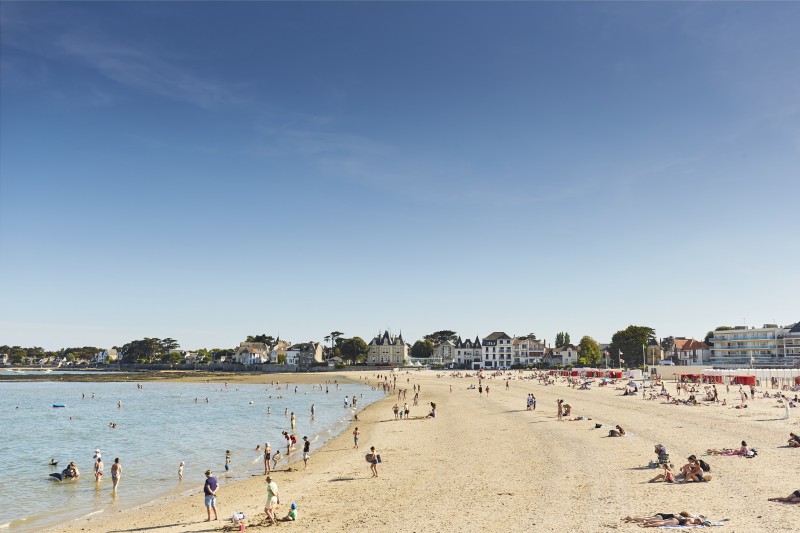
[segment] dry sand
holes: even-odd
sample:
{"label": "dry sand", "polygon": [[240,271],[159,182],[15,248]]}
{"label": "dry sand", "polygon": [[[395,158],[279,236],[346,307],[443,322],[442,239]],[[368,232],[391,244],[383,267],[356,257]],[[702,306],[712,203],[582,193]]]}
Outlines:
{"label": "dry sand", "polygon": [[[396,393],[362,411],[360,420],[319,450],[313,450],[308,470],[302,470],[302,461],[273,474],[281,493],[281,515],[285,515],[292,501],[299,505],[300,521],[277,527],[307,531],[387,531],[422,532],[479,531],[602,531],[611,529],[636,530],[638,526],[620,522],[624,515],[687,511],[703,514],[714,520],[728,519],[720,532],[798,531],[799,506],[767,502],[768,497],[785,496],[800,487],[800,450],[785,447],[789,431],[797,432],[800,413],[793,412],[790,421],[781,420],[784,412],[771,398],[751,401],[747,410],[707,405],[695,407],[669,405],[636,397],[623,397],[612,387],[581,391],[569,388],[563,382],[549,386],[515,378],[507,391],[501,378],[488,379],[490,396],[466,389],[476,378],[436,377],[435,371],[400,373],[397,387],[408,388],[408,404],[413,397],[412,384],[421,384],[420,406],[411,408],[412,417],[426,415],[431,400],[438,406],[437,418],[395,421],[391,409],[397,398]],[[219,521],[206,523],[202,492],[203,479],[197,479],[197,494],[77,522],[57,529],[68,533],[121,532],[183,532],[231,530],[230,515],[238,510],[248,514],[248,531],[263,531],[265,483],[263,475],[219,486]],[[702,454],[707,448],[736,447],[743,439],[760,452],[756,458],[710,457],[713,479],[709,483],[647,484],[658,471],[647,468],[656,442],[665,444],[677,468],[689,454]],[[573,407],[573,415],[593,419],[574,422],[556,421],[556,399],[562,398]],[[364,456],[373,444],[382,456],[379,478],[373,479]],[[322,374],[319,379],[349,378],[358,381],[366,375],[376,384],[375,373]],[[635,437],[607,438],[608,424],[620,424]],[[526,411],[525,399],[530,391],[538,398],[537,411]],[[361,450],[353,450],[352,427],[359,425]],[[732,402],[739,391],[718,386],[721,396]],[[269,382],[274,376],[251,378]],[[602,429],[594,429],[596,423],[607,425]],[[126,490],[124,476],[119,491]]]}

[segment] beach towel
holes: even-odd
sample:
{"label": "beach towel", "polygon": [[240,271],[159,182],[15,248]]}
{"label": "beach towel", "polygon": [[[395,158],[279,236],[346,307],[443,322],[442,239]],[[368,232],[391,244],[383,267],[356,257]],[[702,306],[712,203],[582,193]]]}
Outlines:
{"label": "beach towel", "polygon": [[704,524],[700,525],[673,526],[660,526],[661,529],[682,529],[701,528],[713,526],[721,526],[725,524],[722,522],[705,522]]}

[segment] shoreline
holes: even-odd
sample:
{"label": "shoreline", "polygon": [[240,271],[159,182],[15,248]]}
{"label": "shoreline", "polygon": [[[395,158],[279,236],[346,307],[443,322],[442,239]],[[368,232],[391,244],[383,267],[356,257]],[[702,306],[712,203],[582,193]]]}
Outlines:
{"label": "shoreline", "polygon": [[[478,382],[475,378],[437,377],[435,371],[398,373],[398,388],[408,388],[407,402],[411,405],[412,385],[421,384],[420,406],[412,407],[412,420],[394,420],[391,409],[397,398],[396,392],[374,402],[359,413],[360,450],[353,450],[352,423],[320,449],[312,449],[308,471],[298,468],[297,455],[291,471],[283,467],[273,477],[278,484],[282,502],[279,516],[285,515],[291,502],[298,502],[301,524],[282,525],[317,532],[347,529],[443,532],[458,528],[469,531],[592,531],[638,527],[620,522],[625,515],[685,510],[704,514],[714,520],[727,519],[725,531],[794,531],[798,508],[765,501],[768,497],[784,496],[797,488],[799,450],[784,447],[789,430],[797,432],[799,413],[793,412],[790,421],[783,421],[773,399],[757,399],[745,411],[713,405],[678,406],[624,396],[610,386],[582,392],[559,383],[550,387],[531,381],[513,379],[507,391],[502,379],[487,379],[491,396],[466,388]],[[218,507],[220,521],[206,522],[199,479],[191,494],[168,501],[155,501],[135,509],[75,521],[58,529],[67,533],[97,533],[110,531],[199,532],[224,530],[233,511],[247,513],[248,530],[264,531],[264,475],[220,485]],[[737,445],[743,438],[760,452],[755,459],[710,456],[714,476],[710,483],[677,484],[646,483],[659,471],[647,468],[655,443],[664,443],[678,469],[690,453],[700,456],[707,448]],[[586,416],[587,421],[557,422],[554,402],[561,397],[573,406],[573,415]],[[369,468],[363,457],[373,444],[383,456],[379,479],[370,479]],[[608,425],[621,424],[631,434],[630,438],[607,438]],[[531,391],[538,399],[537,411],[525,410],[525,396]],[[426,415],[429,400],[438,403],[436,419],[413,418]],[[732,402],[739,394],[722,390],[720,397]],[[330,379],[363,378],[360,374],[342,373]],[[666,383],[671,395],[675,384]],[[374,385],[376,371],[368,376]]]}

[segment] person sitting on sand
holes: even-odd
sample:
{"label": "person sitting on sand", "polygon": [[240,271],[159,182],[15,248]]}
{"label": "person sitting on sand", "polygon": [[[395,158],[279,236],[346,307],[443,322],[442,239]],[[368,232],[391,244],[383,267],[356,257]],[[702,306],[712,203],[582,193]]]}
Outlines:
{"label": "person sitting on sand", "polygon": [[690,467],[684,477],[683,482],[706,482],[710,480],[711,476],[704,471],[700,463],[696,458],[692,459],[695,456],[690,456]]}
{"label": "person sitting on sand", "polygon": [[285,522],[293,521],[297,521],[298,517],[297,505],[296,503],[292,503],[289,511],[287,515],[279,520]]}
{"label": "person sitting on sand", "polygon": [[768,501],[771,501],[787,503],[800,503],[800,490],[795,490],[793,493],[786,497],[769,498]]}
{"label": "person sitting on sand", "polygon": [[608,436],[611,437],[621,437],[625,435],[625,431],[620,425],[616,425],[614,429],[610,430]]}
{"label": "person sitting on sand", "polygon": [[800,437],[794,433],[790,433],[790,438],[788,441],[788,446],[793,447],[800,447]]}
{"label": "person sitting on sand", "polygon": [[659,481],[663,481],[669,483],[675,483],[675,476],[673,471],[668,463],[662,463],[663,473],[657,475],[648,482],[653,483]]}

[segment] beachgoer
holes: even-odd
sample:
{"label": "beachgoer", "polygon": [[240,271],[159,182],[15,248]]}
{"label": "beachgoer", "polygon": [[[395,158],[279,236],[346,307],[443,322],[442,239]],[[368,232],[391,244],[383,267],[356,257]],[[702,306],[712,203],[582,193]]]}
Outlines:
{"label": "beachgoer", "polygon": [[790,432],[790,437],[788,441],[788,446],[793,447],[800,447],[800,436],[794,433]]}
{"label": "beachgoer", "polygon": [[231,468],[231,454],[230,450],[226,450],[225,460],[225,464],[224,467],[225,471],[229,471]]}
{"label": "beachgoer", "polygon": [[288,522],[291,521],[296,521],[298,518],[297,503],[291,503],[290,510],[286,516],[280,519],[280,521]]}
{"label": "beachgoer", "polygon": [[56,458],[52,458],[49,464],[51,466],[57,466],[58,463],[59,462],[54,459]]}
{"label": "beachgoer", "polygon": [[788,503],[800,503],[800,490],[795,490],[793,493],[786,497],[769,498],[768,501],[772,501]]}
{"label": "beachgoer", "polygon": [[268,475],[266,479],[267,485],[267,497],[265,505],[265,511],[273,525],[278,524],[275,515],[275,511],[279,503],[278,485]]}
{"label": "beachgoer", "polygon": [[359,436],[360,434],[357,426],[353,432],[354,443],[354,447],[356,450],[359,446],[358,445]]}
{"label": "beachgoer", "polygon": [[700,515],[694,515],[684,511],[677,513],[656,513],[650,516],[627,516],[622,520],[626,522],[639,522],[641,523],[658,520],[666,520],[674,518],[684,518],[697,517]]}
{"label": "beachgoer", "polygon": [[185,463],[184,461],[181,461],[179,465],[178,472],[179,481],[182,481],[183,474],[183,470]]}
{"label": "beachgoer", "polygon": [[218,488],[218,483],[211,470],[206,470],[205,473],[206,478],[203,490],[204,492],[205,505],[207,510],[207,521],[211,521],[211,512],[213,509],[214,515],[214,520],[218,520],[216,505],[216,492]]}
{"label": "beachgoer", "polygon": [[675,483],[675,476],[668,462],[661,465],[664,471],[648,481],[651,483],[664,480],[662,481],[669,483]]}
{"label": "beachgoer", "polygon": [[113,490],[116,491],[122,473],[122,469],[119,458],[115,458],[111,468],[111,474],[113,486]]}
{"label": "beachgoer", "polygon": [[276,451],[272,456],[272,470],[275,470],[278,462],[282,457],[280,450],[276,450]]}
{"label": "beachgoer", "polygon": [[698,526],[704,524],[704,519],[700,517],[676,518],[678,517],[664,520],[659,520],[649,521],[641,523],[641,527],[653,527],[676,526],[689,526],[694,525]]}
{"label": "beachgoer", "polygon": [[97,460],[94,466],[95,474],[96,481],[100,481],[104,473],[104,465],[101,457],[98,456]]}
{"label": "beachgoer", "polygon": [[265,474],[263,475],[268,475],[270,472],[271,449],[269,442],[266,441],[264,449],[264,464]]}
{"label": "beachgoer", "polygon": [[304,469],[308,468],[307,467],[308,461],[310,457],[310,441],[309,441],[307,436],[304,436],[303,439],[304,443],[303,448],[303,453]]}
{"label": "beachgoer", "polygon": [[293,412],[291,412],[291,428],[293,432],[295,430],[296,420],[295,413]]}
{"label": "beachgoer", "polygon": [[75,462],[70,462],[67,468],[62,471],[62,476],[64,479],[71,478],[78,478],[80,475],[79,471]]}
{"label": "beachgoer", "polygon": [[378,463],[378,455],[376,451],[374,445],[370,449],[371,453],[370,464],[370,468],[372,473],[372,477],[378,477],[377,465]]}
{"label": "beachgoer", "polygon": [[316,404],[312,403],[311,408],[311,413],[312,419],[315,415],[315,405]]}
{"label": "beachgoer", "polygon": [[558,399],[557,402],[557,406],[558,410],[557,414],[557,418],[560,422],[562,419],[563,413],[562,409],[563,399]]}
{"label": "beachgoer", "polygon": [[610,430],[608,436],[611,437],[621,437],[625,435],[625,431],[620,425],[616,425],[614,429]]}

